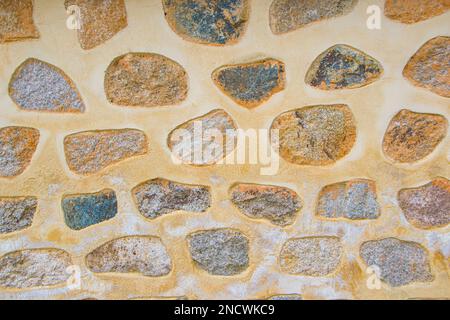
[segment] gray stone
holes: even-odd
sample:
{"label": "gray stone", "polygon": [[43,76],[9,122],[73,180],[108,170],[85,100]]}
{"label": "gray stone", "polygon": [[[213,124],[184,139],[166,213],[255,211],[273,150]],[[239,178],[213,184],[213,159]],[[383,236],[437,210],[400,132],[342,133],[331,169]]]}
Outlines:
{"label": "gray stone", "polygon": [[36,211],[38,202],[36,197],[0,197],[0,234],[3,234],[17,231],[25,229],[31,226]]}
{"label": "gray stone", "polygon": [[267,300],[303,300],[302,296],[298,294],[281,294],[279,295],[274,295],[268,298]]}

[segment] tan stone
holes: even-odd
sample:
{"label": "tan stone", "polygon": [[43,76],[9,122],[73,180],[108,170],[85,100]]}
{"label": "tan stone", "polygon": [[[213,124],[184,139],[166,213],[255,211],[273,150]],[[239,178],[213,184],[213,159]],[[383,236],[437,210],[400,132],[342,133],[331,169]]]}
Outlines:
{"label": "tan stone", "polygon": [[389,18],[403,23],[410,24],[426,20],[445,13],[450,9],[450,0],[385,0],[384,14]]}
{"label": "tan stone", "polygon": [[33,17],[33,0],[2,0],[0,3],[0,43],[3,43],[22,40],[39,38],[39,33],[34,24]]}

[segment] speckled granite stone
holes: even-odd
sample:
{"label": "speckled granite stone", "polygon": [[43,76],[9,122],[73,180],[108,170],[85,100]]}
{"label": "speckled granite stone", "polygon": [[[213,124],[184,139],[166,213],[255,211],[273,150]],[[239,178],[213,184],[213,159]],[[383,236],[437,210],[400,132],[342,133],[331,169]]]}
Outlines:
{"label": "speckled granite stone", "polygon": [[389,18],[404,23],[410,24],[420,22],[445,13],[450,9],[450,1],[446,0],[385,0],[384,13]]}
{"label": "speckled granite stone", "polygon": [[0,43],[6,43],[8,42],[39,38],[39,33],[34,24],[33,17],[33,0],[2,0],[0,3]]}
{"label": "speckled granite stone", "polygon": [[38,201],[36,197],[27,196],[29,197],[0,197],[0,234],[4,234],[8,233],[22,230],[27,228],[31,226],[35,214],[37,209]]}
{"label": "speckled granite stone", "polygon": [[279,294],[281,295],[275,295],[271,296],[266,300],[303,300],[302,296],[298,294]]}

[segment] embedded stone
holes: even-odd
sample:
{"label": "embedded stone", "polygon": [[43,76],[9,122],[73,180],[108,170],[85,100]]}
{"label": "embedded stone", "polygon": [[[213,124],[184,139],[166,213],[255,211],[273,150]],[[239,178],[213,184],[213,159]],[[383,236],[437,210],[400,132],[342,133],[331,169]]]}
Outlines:
{"label": "embedded stone", "polygon": [[272,143],[278,147],[280,156],[289,162],[302,165],[325,165],[334,163],[349,153],[355,143],[356,137],[356,127],[354,118],[350,108],[346,105],[320,105],[305,107],[288,111],[276,117],[271,126],[271,130],[278,130],[278,137],[274,137],[273,132],[271,132]]}
{"label": "embedded stone", "polygon": [[447,0],[385,0],[384,14],[389,18],[403,23],[410,24],[420,22],[442,14],[446,12],[450,9],[450,2]]}
{"label": "embedded stone", "polygon": [[79,22],[78,37],[81,47],[86,50],[91,49],[101,44],[110,39],[116,34],[127,26],[127,15],[124,0],[108,1],[82,0],[65,0],[65,6],[66,10],[73,6],[77,6],[79,10]]}
{"label": "embedded stone", "polygon": [[269,10],[270,28],[274,34],[283,34],[309,25],[315,22],[317,22],[346,15],[352,11],[358,2],[358,0],[274,0],[271,5]]}
{"label": "embedded stone", "polygon": [[409,60],[403,71],[403,76],[409,80],[414,86],[425,88],[438,95],[448,98],[450,97],[450,37],[440,36],[432,39],[425,43]]}
{"label": "embedded stone", "polygon": [[383,143],[383,151],[388,157],[396,161],[404,163],[417,161],[422,159],[429,155],[445,137],[447,133],[448,122],[444,116],[435,114],[418,113],[403,109],[392,118],[384,136]]}
{"label": "embedded stone", "polygon": [[65,222],[71,229],[80,230],[95,224],[97,224],[112,218],[117,214],[117,200],[115,192],[110,189],[105,189],[95,193],[83,194],[67,195],[62,198],[62,207],[64,214]]}
{"label": "embedded stone", "polygon": [[64,250],[53,248],[44,248],[40,249],[29,249],[7,253],[0,258],[0,287],[9,288],[27,288],[58,285],[66,282],[70,275],[66,270],[68,267],[73,265],[70,255]]}
{"label": "embedded stone", "polygon": [[268,298],[267,300],[303,300],[302,296],[298,294],[281,294],[279,295],[274,295]]}
{"label": "embedded stone", "polygon": [[332,47],[325,51],[316,58],[307,72],[305,80],[307,84],[322,90],[352,89],[366,86],[374,82],[380,78],[383,72],[383,68],[377,60],[361,51],[349,46],[340,44]]}
{"label": "embedded stone", "polygon": [[243,35],[247,26],[250,12],[250,5],[248,0],[215,0],[211,1],[199,0],[162,0],[165,18],[173,31],[182,38],[188,41],[204,44],[218,46],[233,44],[237,42]]}
{"label": "embedded stone", "polygon": [[5,127],[0,129],[0,177],[13,177],[21,174],[26,168],[29,165],[38,145],[40,133],[37,129],[25,127],[13,127]]}
{"label": "embedded stone", "polygon": [[230,197],[232,202],[242,213],[251,218],[260,219],[265,219],[275,225],[282,226],[290,225],[294,222],[298,212],[302,206],[301,200],[297,194],[292,190],[288,188],[277,186],[249,184],[240,183],[233,186],[230,190]]}
{"label": "embedded stone", "polygon": [[232,276],[240,273],[247,269],[249,265],[249,240],[244,234],[237,230],[229,229],[214,229],[195,232],[187,237],[189,249],[192,258],[198,267],[213,275]]}
{"label": "embedded stone", "polygon": [[33,0],[2,0],[0,3],[0,43],[6,43],[8,42],[39,38],[39,33],[34,24],[33,17]]}
{"label": "embedded stone", "polygon": [[217,69],[213,72],[212,77],[213,81],[220,89],[224,93],[240,105],[249,108],[253,108],[268,100],[271,96],[285,88],[285,66],[283,62],[273,59],[267,59],[248,63],[224,66]]}
{"label": "embedded stone", "polygon": [[134,199],[139,211],[144,217],[152,219],[180,210],[191,212],[204,212],[211,206],[211,199],[210,188],[206,186],[196,185],[191,185],[172,181],[160,178],[156,178],[142,183],[135,187],[132,191]]}
{"label": "embedded stone", "polygon": [[309,276],[325,276],[335,271],[339,266],[342,256],[342,246],[339,238],[331,236],[322,236],[320,237],[315,237],[293,238],[289,239],[283,246],[280,255],[280,266],[282,271],[291,274]]}
{"label": "embedded stone", "polygon": [[415,188],[402,189],[398,192],[398,203],[408,221],[417,228],[426,229],[445,227],[450,223],[450,181],[444,178],[437,178],[426,184]]}
{"label": "embedded stone", "polygon": [[113,129],[109,130],[86,131],[73,134],[66,136],[64,140],[64,151],[69,168],[73,171],[79,174],[92,174],[98,172],[107,167],[132,157],[145,154],[147,151],[147,138],[143,131],[135,129]]}
{"label": "embedded stone", "polygon": [[364,242],[360,248],[360,253],[361,257],[368,266],[377,266],[380,271],[379,279],[394,287],[403,286],[415,282],[429,282],[433,281],[434,277],[431,273],[427,250],[415,242],[404,241],[394,238],[386,238],[378,240]]}
{"label": "embedded stone", "polygon": [[35,213],[37,209],[38,202],[36,197],[0,197],[0,234],[4,234],[21,230],[28,228],[32,224]]}
{"label": "embedded stone", "polygon": [[182,163],[196,165],[211,165],[221,161],[227,155],[233,151],[237,143],[237,128],[231,116],[222,109],[216,109],[208,113],[199,117],[190,120],[180,125],[170,132],[168,139],[168,146],[172,153],[172,157]]}
{"label": "embedded stone", "polygon": [[46,62],[33,58],[29,58],[22,63],[14,72],[9,83],[9,95],[19,108],[30,111],[63,112],[82,113],[85,109],[85,105],[73,81],[59,68]]}
{"label": "embedded stone", "polygon": [[380,213],[380,208],[377,201],[376,186],[375,181],[364,179],[354,179],[352,180],[328,185],[321,189],[316,210],[316,215],[326,218],[342,218],[354,220],[369,219],[375,219],[379,217]]}
{"label": "embedded stone", "polygon": [[172,270],[172,262],[165,247],[159,237],[149,236],[127,236],[121,238],[115,239],[108,242],[95,249],[87,255],[85,260],[87,268],[96,273],[139,273],[145,276],[157,277],[166,275]]}
{"label": "embedded stone", "polygon": [[175,105],[180,103],[186,99],[188,91],[188,77],[186,72],[182,66],[176,62],[162,55],[151,53],[129,53],[115,58],[108,67],[105,74],[104,85],[105,93],[108,101],[114,104],[122,106],[128,106],[149,107]]}

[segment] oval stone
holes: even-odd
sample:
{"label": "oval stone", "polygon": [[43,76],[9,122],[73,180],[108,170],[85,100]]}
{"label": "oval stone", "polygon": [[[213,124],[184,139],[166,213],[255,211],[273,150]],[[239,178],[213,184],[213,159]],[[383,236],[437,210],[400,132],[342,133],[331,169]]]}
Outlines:
{"label": "oval stone", "polygon": [[39,38],[39,33],[34,24],[33,17],[33,0],[2,0],[0,3],[0,43],[6,43],[8,42]]}
{"label": "oval stone", "polygon": [[420,22],[445,13],[450,9],[450,2],[447,0],[385,0],[384,13],[388,18],[404,23],[409,24]]}
{"label": "oval stone", "polygon": [[34,216],[36,212],[38,203],[37,198],[28,196],[29,197],[0,197],[0,234],[4,234],[8,233],[22,230],[28,228],[32,224]]}

